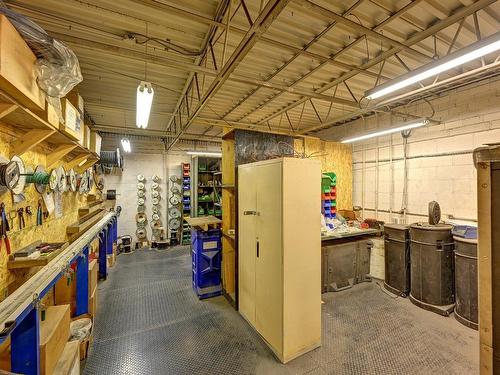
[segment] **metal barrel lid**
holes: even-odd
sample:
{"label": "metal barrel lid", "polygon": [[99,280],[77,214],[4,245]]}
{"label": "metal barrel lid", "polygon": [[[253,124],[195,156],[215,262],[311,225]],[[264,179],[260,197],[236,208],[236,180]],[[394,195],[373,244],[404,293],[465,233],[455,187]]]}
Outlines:
{"label": "metal barrel lid", "polygon": [[490,145],[477,148],[473,151],[473,157],[475,166],[477,167],[479,163],[500,161],[500,144],[494,144]]}
{"label": "metal barrel lid", "polygon": [[453,228],[453,226],[449,224],[429,224],[424,222],[420,222],[418,223],[414,223],[410,225],[410,228],[415,229],[433,231],[451,231]]}

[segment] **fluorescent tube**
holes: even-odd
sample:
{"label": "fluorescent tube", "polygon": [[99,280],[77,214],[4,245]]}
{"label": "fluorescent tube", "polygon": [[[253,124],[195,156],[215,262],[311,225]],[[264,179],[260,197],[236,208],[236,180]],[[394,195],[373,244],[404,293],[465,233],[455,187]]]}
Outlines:
{"label": "fluorescent tube", "polygon": [[494,52],[500,50],[500,31],[491,36],[480,41],[472,44],[436,61],[432,62],[393,80],[367,91],[364,95],[369,99],[376,99],[399,90],[426,79],[432,77],[466,63]]}
{"label": "fluorescent tube", "polygon": [[367,139],[380,136],[411,129],[417,128],[425,125],[430,122],[426,119],[419,119],[394,128],[392,128],[371,133],[346,139],[341,141],[341,143],[350,143]]}
{"label": "fluorescent tube", "polygon": [[131,152],[131,145],[129,139],[125,138],[124,137],[121,141],[122,147],[124,152],[129,153]]}
{"label": "fluorescent tube", "polygon": [[137,89],[137,96],[136,119],[136,126],[139,128],[147,128],[154,94],[154,91],[151,83],[143,81],[142,80]]}
{"label": "fluorescent tube", "polygon": [[214,152],[196,151],[187,151],[186,154],[191,155],[204,156],[221,157],[222,157],[222,153]]}

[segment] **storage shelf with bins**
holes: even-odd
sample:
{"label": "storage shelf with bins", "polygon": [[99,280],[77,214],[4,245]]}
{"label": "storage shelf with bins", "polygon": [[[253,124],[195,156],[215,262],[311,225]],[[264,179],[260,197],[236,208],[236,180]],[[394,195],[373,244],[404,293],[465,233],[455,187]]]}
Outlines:
{"label": "storage shelf with bins", "polygon": [[183,193],[182,198],[182,214],[181,239],[181,244],[191,244],[191,234],[189,225],[186,220],[187,217],[190,217],[192,207],[191,192],[191,165],[188,163],[181,163],[182,171],[182,189]]}
{"label": "storage shelf with bins", "polygon": [[197,217],[211,215],[221,218],[222,216],[221,198],[222,194],[221,158],[210,157],[194,156],[192,164],[193,166],[191,175],[192,179],[192,193],[193,201],[191,213],[192,217]]}
{"label": "storage shelf with bins", "polygon": [[336,174],[332,172],[322,174],[321,193],[321,203],[322,201],[321,209],[326,221],[327,221],[327,226],[329,220],[336,218]]}

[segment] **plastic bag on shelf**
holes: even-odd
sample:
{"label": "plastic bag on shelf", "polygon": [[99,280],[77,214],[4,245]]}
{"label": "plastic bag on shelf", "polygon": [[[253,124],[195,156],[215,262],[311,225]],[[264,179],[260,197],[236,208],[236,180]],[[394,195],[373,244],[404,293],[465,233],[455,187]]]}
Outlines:
{"label": "plastic bag on shelf", "polygon": [[0,13],[6,16],[20,34],[37,57],[35,69],[38,85],[47,95],[48,102],[54,106],[59,115],[60,119],[64,122],[62,118],[60,99],[65,96],[79,83],[83,80],[78,59],[73,51],[63,43],[51,37],[44,29],[27,17],[8,8],[3,1],[0,0]]}
{"label": "plastic bag on shelf", "polygon": [[70,341],[74,341],[78,340],[80,342],[90,336],[92,325],[92,320],[89,318],[83,318],[72,321],[70,324]]}

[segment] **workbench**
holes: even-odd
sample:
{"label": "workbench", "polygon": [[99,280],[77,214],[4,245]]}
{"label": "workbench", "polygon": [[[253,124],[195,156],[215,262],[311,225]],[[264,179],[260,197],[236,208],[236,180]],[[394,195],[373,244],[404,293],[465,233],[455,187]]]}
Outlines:
{"label": "workbench", "polygon": [[99,238],[99,273],[102,278],[107,276],[106,261],[106,254],[112,249],[117,237],[117,215],[111,212],[106,215],[74,242],[70,244],[60,252],[25,283],[0,303],[0,343],[5,342],[10,336],[11,344],[11,371],[15,373],[30,374],[40,374],[40,301],[54,286],[72,264],[76,264],[76,316],[88,313],[89,309],[88,267],[89,261],[89,245],[94,239]]}
{"label": "workbench", "polygon": [[359,229],[359,230],[322,235],[321,239],[322,243],[322,281],[321,286],[322,292],[335,292],[350,288],[356,283],[371,281],[370,272],[370,263],[371,249],[374,243],[369,239],[380,235],[381,229]]}

